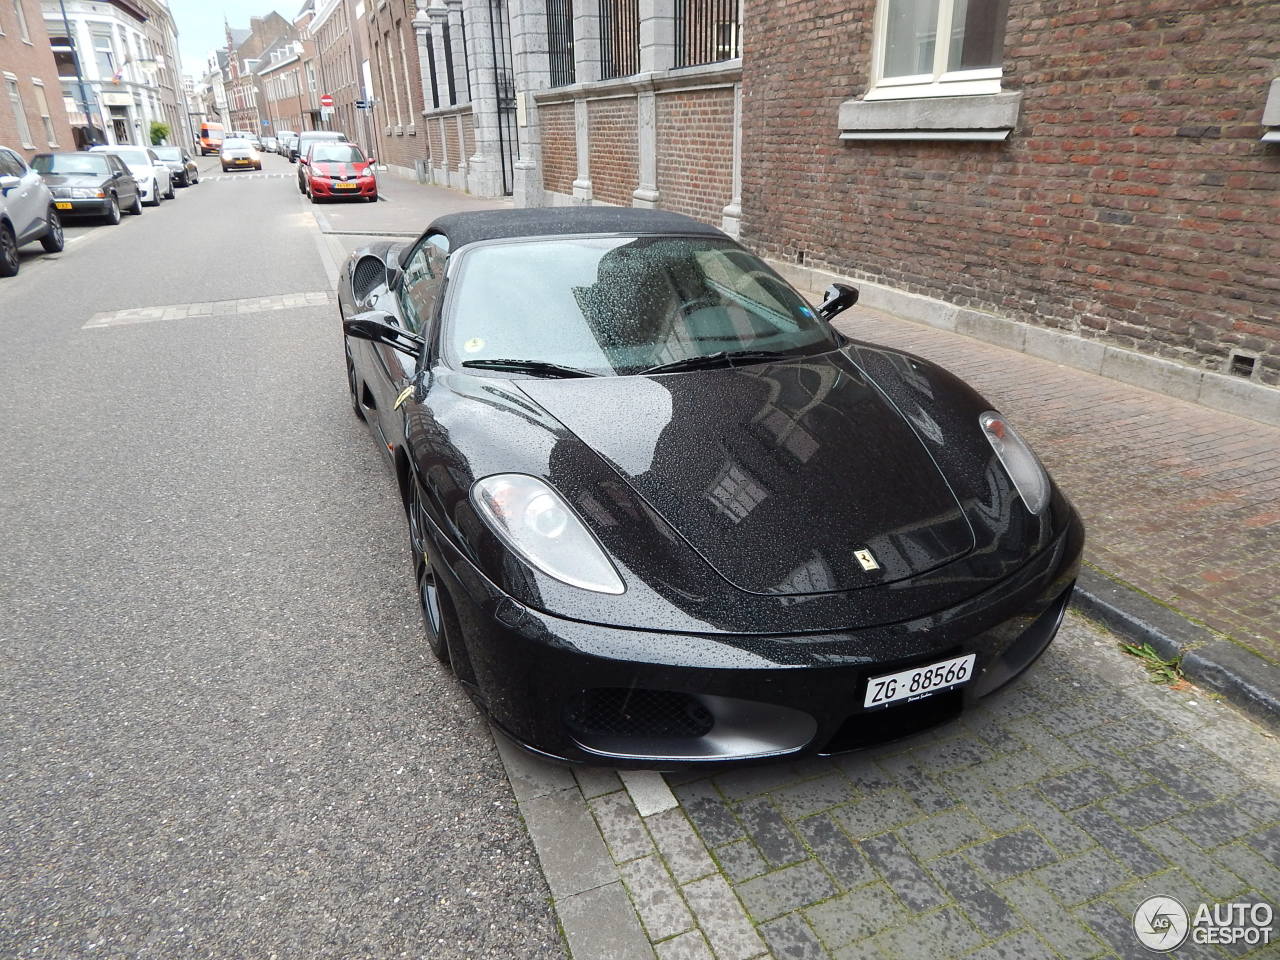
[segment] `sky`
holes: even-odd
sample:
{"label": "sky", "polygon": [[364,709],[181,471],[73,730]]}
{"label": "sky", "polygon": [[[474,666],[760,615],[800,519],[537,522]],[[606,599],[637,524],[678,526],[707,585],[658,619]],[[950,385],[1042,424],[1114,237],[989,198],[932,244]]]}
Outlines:
{"label": "sky", "polygon": [[186,75],[201,76],[208,52],[216,46],[225,46],[224,16],[232,27],[248,29],[250,16],[264,16],[274,8],[290,21],[302,6],[303,0],[292,3],[272,4],[272,0],[223,0],[215,4],[207,0],[168,0],[170,10],[176,24],[183,71]]}

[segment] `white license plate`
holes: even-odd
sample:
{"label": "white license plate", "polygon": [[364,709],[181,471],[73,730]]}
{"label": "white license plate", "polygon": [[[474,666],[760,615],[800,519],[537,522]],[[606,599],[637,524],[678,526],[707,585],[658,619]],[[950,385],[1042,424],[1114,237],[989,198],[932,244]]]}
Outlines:
{"label": "white license plate", "polygon": [[874,677],[869,680],[863,708],[880,707],[894,702],[917,700],[937,692],[962,685],[971,680],[976,654],[964,656],[884,676]]}

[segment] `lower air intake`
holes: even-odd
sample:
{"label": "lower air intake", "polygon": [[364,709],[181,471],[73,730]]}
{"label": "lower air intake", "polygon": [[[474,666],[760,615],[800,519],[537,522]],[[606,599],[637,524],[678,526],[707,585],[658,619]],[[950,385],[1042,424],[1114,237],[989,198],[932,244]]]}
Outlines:
{"label": "lower air intake", "polygon": [[667,691],[615,688],[582,690],[566,707],[565,723],[574,734],[590,736],[599,735],[625,737],[700,737],[709,732],[714,724],[714,717],[699,700],[687,694]]}

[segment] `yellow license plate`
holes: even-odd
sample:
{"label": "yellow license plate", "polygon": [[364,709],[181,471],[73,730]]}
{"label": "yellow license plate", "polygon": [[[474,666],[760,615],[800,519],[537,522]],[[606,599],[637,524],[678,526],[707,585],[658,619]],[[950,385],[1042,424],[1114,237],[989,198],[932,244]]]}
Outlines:
{"label": "yellow license plate", "polygon": [[73,209],[73,205],[69,202],[55,202],[56,209],[63,210],[69,210]]}
{"label": "yellow license plate", "polygon": [[358,184],[352,183],[338,183],[334,185],[335,189],[339,189],[348,190],[358,189]]}

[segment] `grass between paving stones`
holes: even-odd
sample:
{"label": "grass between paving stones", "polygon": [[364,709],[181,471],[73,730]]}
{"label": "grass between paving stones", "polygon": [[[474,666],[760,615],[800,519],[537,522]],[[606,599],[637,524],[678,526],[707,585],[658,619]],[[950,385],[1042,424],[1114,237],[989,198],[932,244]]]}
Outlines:
{"label": "grass between paving stones", "polygon": [[1181,666],[1182,654],[1166,661],[1149,643],[1135,644],[1120,642],[1118,645],[1121,650],[1139,660],[1149,674],[1150,683],[1166,685],[1174,685],[1187,682]]}

